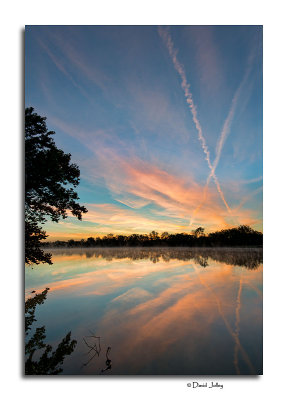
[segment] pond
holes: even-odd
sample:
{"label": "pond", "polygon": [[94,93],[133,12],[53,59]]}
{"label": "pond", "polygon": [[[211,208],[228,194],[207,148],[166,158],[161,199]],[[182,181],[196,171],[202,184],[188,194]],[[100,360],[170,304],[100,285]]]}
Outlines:
{"label": "pond", "polygon": [[[36,306],[34,321],[27,336],[26,343],[38,327],[45,327],[45,341],[55,350],[64,337],[71,331],[71,340],[78,341],[72,352],[65,357],[61,367],[63,375],[255,375],[262,374],[262,276],[263,270],[262,249],[236,249],[138,248],[114,248],[78,249],[49,249],[52,254],[53,265],[42,265],[25,268],[25,298],[29,299],[49,288],[42,303]],[[33,355],[35,360],[40,359],[42,349]]]}

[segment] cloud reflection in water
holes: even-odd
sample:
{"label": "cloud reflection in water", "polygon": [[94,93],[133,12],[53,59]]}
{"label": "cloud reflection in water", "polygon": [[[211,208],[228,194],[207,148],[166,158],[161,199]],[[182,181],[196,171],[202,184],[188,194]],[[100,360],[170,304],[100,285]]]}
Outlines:
{"label": "cloud reflection in water", "polygon": [[[54,298],[42,319],[49,318],[53,315],[60,325],[69,320],[69,328],[81,343],[89,327],[105,340],[106,345],[113,348],[113,374],[238,374],[262,374],[262,249],[117,249],[63,250],[53,251],[53,267],[42,266],[26,272],[26,291],[49,286]],[[81,356],[85,350],[79,344],[63,373],[95,374],[100,368],[91,362],[85,370],[80,372]],[[51,323],[56,331],[59,325]]]}

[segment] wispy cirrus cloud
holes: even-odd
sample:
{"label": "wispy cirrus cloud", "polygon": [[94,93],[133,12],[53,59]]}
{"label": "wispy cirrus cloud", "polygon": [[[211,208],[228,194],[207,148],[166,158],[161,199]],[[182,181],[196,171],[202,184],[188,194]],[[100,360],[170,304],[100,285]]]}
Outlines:
{"label": "wispy cirrus cloud", "polygon": [[[194,180],[181,177],[135,157],[128,160],[118,154],[110,148],[101,148],[101,152],[97,156],[99,162],[96,173],[104,178],[107,186],[115,200],[119,201],[124,204],[140,213],[150,212],[149,218],[155,223],[159,217],[165,218],[163,228],[168,231],[168,222],[174,221],[181,227],[182,231],[189,229],[189,223],[191,216],[191,210],[201,201],[203,192],[203,187]],[[217,229],[220,227],[227,227],[232,225],[231,215],[227,210],[223,208],[219,200],[216,189],[210,188],[207,193],[207,202],[199,214],[193,220],[194,225],[201,224],[210,228],[208,229]],[[237,222],[250,224],[255,222],[257,219],[253,211],[249,210],[241,210],[239,209],[235,212],[231,211],[233,218]],[[179,231],[176,225],[173,230]],[[145,206],[147,206],[145,210],[141,209]]]}
{"label": "wispy cirrus cloud", "polygon": [[[205,155],[210,171],[203,189],[203,196],[199,203],[193,210],[190,224],[197,218],[199,212],[207,200],[207,194],[208,186],[212,177],[213,177],[218,192],[231,218],[236,225],[239,220],[239,210],[246,201],[254,195],[247,197],[246,195],[241,201],[240,206],[233,210],[231,208],[227,203],[215,172],[221,157],[222,150],[225,142],[230,132],[232,122],[235,115],[236,109],[243,91],[246,86],[253,67],[255,56],[255,46],[253,46],[248,58],[247,63],[246,70],[242,79],[232,99],[232,102],[228,114],[226,118],[217,143],[215,160],[212,165],[210,154],[197,113],[196,105],[193,100],[191,91],[187,79],[184,67],[179,63],[177,56],[177,50],[174,45],[168,28],[159,27],[158,31],[164,42],[168,50],[174,66],[181,79],[181,85],[185,95],[186,100],[192,115],[198,133],[198,137]],[[214,54],[208,51],[214,62],[217,58]],[[206,60],[204,59],[204,65],[206,64]]]}
{"label": "wispy cirrus cloud", "polygon": [[[191,212],[203,200],[203,186],[196,182],[190,174],[189,178],[166,170],[162,167],[141,159],[129,151],[129,146],[111,133],[106,131],[98,130],[89,132],[53,117],[49,119],[59,128],[68,134],[77,139],[91,151],[92,157],[82,162],[81,166],[82,175],[92,183],[104,181],[114,200],[115,204],[85,204],[90,212],[84,216],[84,220],[95,223],[95,229],[90,228],[91,234],[95,231],[100,235],[113,232],[118,233],[146,233],[152,230],[176,232],[184,232],[191,229],[192,224],[196,227],[200,225],[205,227],[209,231],[229,227],[238,223],[252,225],[259,222],[254,211],[238,208],[229,212],[222,206],[216,188],[207,188],[207,201],[200,211],[191,218]],[[125,155],[120,154],[126,145]],[[71,229],[69,235],[73,233]]]}
{"label": "wispy cirrus cloud", "polygon": [[[155,230],[161,233],[165,231],[172,233],[189,231],[190,212],[193,205],[198,201],[202,194],[202,187],[195,186],[193,190],[183,182],[178,182],[176,177],[163,171],[149,169],[149,173],[130,166],[127,172],[120,168],[119,174],[126,177],[116,185],[112,184],[110,188],[116,199],[122,194],[124,200],[115,204],[104,203],[100,204],[84,204],[89,211],[84,216],[81,225],[73,219],[63,223],[63,229],[60,224],[56,229],[55,224],[47,229],[49,240],[64,239],[75,239],[86,238],[90,236],[100,236],[110,233],[118,234],[147,233]],[[210,199],[193,222],[195,227],[202,225],[209,231],[232,226],[228,212],[217,202],[217,191],[211,192]],[[233,213],[234,218],[241,224],[253,225],[259,222],[253,211],[239,209]],[[134,199],[132,206],[126,201],[126,197]],[[135,197],[138,203],[136,208],[134,202]],[[133,177],[138,176],[138,181]],[[109,172],[107,171],[107,180]]]}
{"label": "wispy cirrus cloud", "polygon": [[[244,58],[253,47],[253,39],[261,30],[247,28],[191,27],[152,28],[121,27],[109,28],[54,27],[32,28],[27,31],[27,67],[29,88],[27,97],[36,110],[47,117],[47,125],[57,132],[55,140],[70,154],[81,170],[81,184],[77,189],[81,203],[101,203],[103,208],[89,204],[94,217],[81,228],[69,218],[69,224],[58,225],[63,234],[66,225],[67,235],[94,235],[115,232],[140,232],[161,228],[172,232],[189,231],[203,225],[207,231],[247,223],[252,225],[259,222],[262,209],[261,195],[254,191],[262,183],[256,178],[246,182],[243,178],[261,175],[261,105],[261,54],[251,61],[252,71]],[[211,181],[207,188],[207,200],[197,213],[193,212],[202,201],[206,180]],[[231,170],[218,169],[232,161]],[[125,218],[130,223],[126,230],[122,222]],[[250,95],[255,100],[245,104]],[[168,68],[162,68],[165,57]]]}
{"label": "wispy cirrus cloud", "polygon": [[[208,188],[207,193],[207,201],[198,214],[194,216],[191,222],[191,212],[202,199],[203,187],[190,177],[189,180],[136,157],[128,158],[119,154],[110,146],[100,145],[91,147],[96,156],[85,162],[85,178],[92,182],[104,180],[114,200],[114,204],[85,204],[89,212],[83,216],[83,220],[94,224],[96,226],[83,229],[78,226],[82,233],[82,237],[87,237],[88,231],[93,235],[101,235],[109,233],[123,234],[134,233],[147,233],[153,230],[175,232],[188,232],[191,228],[191,224],[196,227],[202,225],[208,231],[231,227],[236,223],[252,225],[259,222],[256,213],[252,210],[238,208],[232,211],[233,221],[230,213],[222,206],[216,189]],[[66,230],[72,238],[75,231],[67,226]],[[57,235],[49,231],[50,239]]]}
{"label": "wispy cirrus cloud", "polygon": [[148,233],[153,230],[157,230],[160,232],[167,231],[180,232],[185,230],[187,226],[185,221],[177,220],[165,219],[157,217],[157,215],[153,216],[153,214],[148,216],[144,213],[138,212],[137,210],[124,208],[124,207],[112,204],[87,204],[89,212],[84,216],[83,220],[96,223],[98,224],[97,231],[104,233],[109,233],[113,232],[118,233]]}
{"label": "wispy cirrus cloud", "polygon": [[263,191],[263,186],[260,186],[242,198],[241,202],[240,203],[237,207],[236,209],[237,211],[241,209],[245,203],[249,201],[252,198]]}
{"label": "wispy cirrus cloud", "polygon": [[104,71],[97,66],[95,62],[98,58],[92,57],[95,54],[90,54],[90,57],[86,54],[78,47],[75,44],[71,38],[68,40],[64,38],[61,34],[52,31],[48,34],[50,38],[69,62],[81,75],[83,79],[87,79],[94,84],[99,87],[106,93],[107,87],[107,83],[110,82],[110,78],[106,75]]}
{"label": "wispy cirrus cloud", "polygon": [[39,38],[36,39],[44,51],[49,57],[60,72],[64,74],[67,79],[71,82],[74,87],[80,91],[82,95],[88,99],[90,102],[92,99],[79,83],[77,83],[75,79],[73,77],[68,71],[65,67],[63,61],[61,61],[43,41]]}
{"label": "wispy cirrus cloud", "polygon": [[239,180],[239,184],[243,184],[246,185],[259,182],[263,181],[263,177],[261,174],[261,176],[254,178],[243,180]]}
{"label": "wispy cirrus cloud", "polygon": [[175,142],[177,136],[177,142],[186,143],[189,141],[189,132],[184,121],[185,114],[183,109],[177,104],[173,103],[169,97],[169,90],[159,82],[153,80],[153,86],[146,85],[138,76],[129,76],[122,80],[127,94],[127,102],[129,98],[129,108],[134,120],[134,127],[140,128],[145,132],[145,136],[149,135],[150,141],[156,138],[168,140]]}

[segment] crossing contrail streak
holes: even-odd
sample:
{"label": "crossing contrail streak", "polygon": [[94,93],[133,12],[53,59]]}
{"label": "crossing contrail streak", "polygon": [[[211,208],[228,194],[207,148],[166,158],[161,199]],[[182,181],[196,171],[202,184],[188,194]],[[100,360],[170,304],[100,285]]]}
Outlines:
{"label": "crossing contrail streak", "polygon": [[223,146],[230,132],[231,124],[234,117],[237,104],[242,91],[247,81],[251,71],[252,70],[254,55],[255,54],[251,53],[248,60],[248,66],[245,72],[244,76],[233,97],[230,109],[226,119],[219,137],[216,149],[216,155],[215,159],[213,163],[213,168],[209,175],[207,179],[206,185],[207,187],[218,165],[220,159]]}
{"label": "crossing contrail streak", "polygon": [[193,266],[194,269],[200,282],[211,294],[214,299],[218,309],[219,314],[221,317],[225,325],[228,332],[234,340],[235,344],[235,348],[237,349],[236,360],[234,356],[233,362],[236,368],[237,374],[239,369],[238,362],[238,351],[240,351],[242,355],[244,360],[248,366],[252,374],[255,374],[255,370],[246,351],[242,345],[239,338],[239,321],[240,323],[239,317],[240,307],[241,305],[240,300],[242,288],[242,281],[241,284],[241,288],[238,293],[237,299],[238,309],[236,316],[238,319],[238,330],[234,331],[224,313],[221,302],[218,297],[215,293],[213,289],[202,279],[201,274],[196,266]]}
{"label": "crossing contrail streak", "polygon": [[204,136],[203,135],[202,128],[197,115],[197,110],[193,100],[192,94],[190,90],[190,85],[188,84],[186,74],[183,65],[181,65],[177,58],[177,51],[174,47],[174,45],[170,34],[168,28],[159,27],[158,30],[159,34],[167,48],[175,69],[178,73],[181,79],[181,86],[184,92],[187,103],[193,118],[194,123],[196,127],[198,134],[198,138],[200,142],[206,158],[209,168],[211,172],[210,173],[213,178],[219,194],[229,213],[231,213],[230,207],[227,203],[217,177],[214,170],[210,160],[210,153]]}
{"label": "crossing contrail streak", "polygon": [[204,192],[203,199],[201,203],[194,211],[194,213],[198,212],[205,202],[207,197],[207,191],[211,178],[215,175],[215,171],[218,165],[221,155],[224,144],[230,132],[231,124],[233,120],[235,113],[236,107],[238,103],[241,93],[248,79],[252,69],[255,56],[255,52],[252,50],[248,58],[248,65],[244,75],[232,99],[230,109],[226,118],[224,122],[223,127],[218,140],[216,150],[216,156],[212,168],[208,177],[206,181],[206,184],[204,188]]}

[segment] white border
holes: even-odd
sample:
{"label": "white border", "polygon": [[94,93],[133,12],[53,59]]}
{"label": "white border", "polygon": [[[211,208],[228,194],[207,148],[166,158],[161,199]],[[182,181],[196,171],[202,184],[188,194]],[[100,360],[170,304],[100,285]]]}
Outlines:
{"label": "white border", "polygon": [[[287,55],[287,14],[283,1],[276,0],[271,4],[256,0],[228,1],[202,1],[197,2],[177,0],[173,2],[149,0],[143,1],[98,1],[58,1],[41,2],[33,0],[3,2],[1,13],[1,109],[2,113],[1,152],[2,189],[1,194],[1,241],[3,253],[1,299],[2,308],[1,341],[1,391],[6,398],[20,398],[24,400],[39,396],[43,400],[53,398],[67,398],[72,399],[87,398],[132,399],[163,398],[167,399],[200,397],[229,398],[237,399],[258,397],[264,395],[282,398],[281,394],[287,392],[285,386],[286,364],[286,332],[284,323],[287,315],[285,306],[287,279],[284,254],[287,213],[286,177],[287,141]],[[22,194],[22,141],[21,137],[23,101],[23,30],[25,24],[69,25],[126,25],[187,24],[264,25],[264,242],[264,377],[255,378],[218,378],[219,383],[224,383],[224,389],[211,392],[187,388],[186,385],[192,378],[114,378],[110,379],[50,377],[40,378],[22,378],[20,368],[22,347],[21,336],[21,325],[23,309],[21,309],[23,284],[21,259],[23,250],[21,242]]]}

